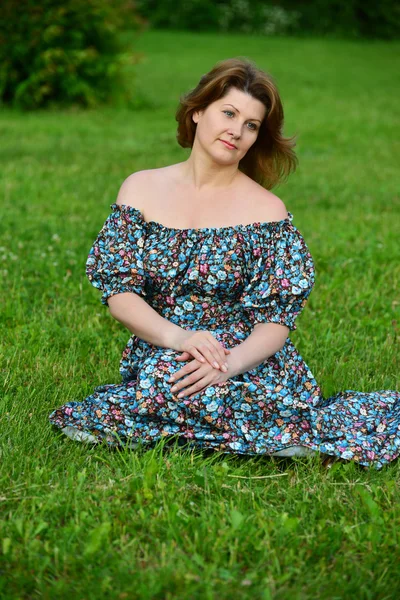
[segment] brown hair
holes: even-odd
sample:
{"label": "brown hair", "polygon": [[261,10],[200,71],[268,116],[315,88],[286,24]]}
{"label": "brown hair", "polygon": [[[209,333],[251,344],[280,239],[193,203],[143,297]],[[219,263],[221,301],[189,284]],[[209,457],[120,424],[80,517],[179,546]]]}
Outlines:
{"label": "brown hair", "polygon": [[282,135],[284,116],[282,103],[275,83],[272,77],[260,69],[251,61],[245,58],[232,58],[220,61],[206,74],[201,77],[199,82],[195,88],[182,96],[176,114],[176,119],[178,123],[177,136],[178,143],[185,148],[193,146],[197,124],[193,122],[192,115],[194,111],[203,110],[211,103],[218,100],[227,94],[231,86],[249,94],[260,101],[266,106],[266,115],[261,124],[256,141],[239,163],[239,169],[265,188],[270,189],[288,177],[291,172],[295,170],[298,160],[293,148],[295,144],[294,137],[286,138]]}

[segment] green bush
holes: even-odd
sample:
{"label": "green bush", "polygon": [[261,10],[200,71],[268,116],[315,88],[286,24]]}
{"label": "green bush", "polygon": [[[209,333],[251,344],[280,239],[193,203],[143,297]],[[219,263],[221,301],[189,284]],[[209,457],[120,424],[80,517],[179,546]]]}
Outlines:
{"label": "green bush", "polygon": [[147,19],[151,26],[158,28],[165,28],[198,31],[237,31],[245,33],[286,33],[297,20],[297,13],[293,10],[289,10],[257,0],[187,0],[178,3],[174,0],[137,0],[135,5],[139,14]]}
{"label": "green bush", "polygon": [[392,0],[381,0],[377,2],[360,3],[359,10],[360,33],[365,37],[377,37],[383,39],[399,39],[400,35],[400,4]]}
{"label": "green bush", "polygon": [[277,0],[279,4],[289,9],[295,9],[299,14],[298,28],[300,33],[307,35],[311,34],[322,35],[332,35],[355,38],[400,39],[400,4],[391,0],[316,0],[312,2],[305,0]]}
{"label": "green bush", "polygon": [[371,38],[398,39],[400,35],[400,4],[390,0],[317,0],[311,2],[307,0],[270,0],[266,2],[262,0],[186,0],[180,3],[173,0],[137,0],[135,5],[138,13],[148,21],[154,28],[166,28],[190,30],[244,32],[271,35],[284,34],[337,36],[355,38],[362,37]]}
{"label": "green bush", "polygon": [[176,29],[198,31],[210,31],[218,29],[218,16],[219,16],[217,3],[213,0],[186,0],[180,2],[176,0],[136,0],[135,5],[137,11],[141,16],[145,17],[152,26],[157,28]]}
{"label": "green bush", "polygon": [[117,98],[131,99],[132,89],[125,81],[124,69],[135,60],[134,56],[126,51],[120,39],[119,30],[128,24],[132,29],[137,27],[132,7],[128,1],[116,0],[112,3],[105,0],[53,0],[3,0],[0,10],[0,100],[4,103],[28,109],[58,105],[76,104],[91,107]]}
{"label": "green bush", "polygon": [[269,35],[287,34],[296,29],[298,20],[300,15],[296,10],[288,10],[280,6],[249,0],[232,0],[229,2],[221,2],[218,7],[218,29],[225,31],[236,31],[246,33],[257,33]]}

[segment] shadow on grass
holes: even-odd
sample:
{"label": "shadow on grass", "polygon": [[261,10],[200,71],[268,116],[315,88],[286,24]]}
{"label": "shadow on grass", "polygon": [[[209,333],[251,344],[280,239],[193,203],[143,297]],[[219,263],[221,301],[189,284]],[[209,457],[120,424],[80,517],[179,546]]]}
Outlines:
{"label": "shadow on grass", "polygon": [[[157,454],[163,455],[167,455],[173,452],[186,453],[189,455],[196,455],[197,458],[203,458],[212,463],[219,463],[227,460],[227,456],[232,461],[241,465],[245,462],[251,461],[254,464],[265,463],[265,461],[276,466],[279,472],[284,472],[297,463],[298,459],[307,461],[311,456],[278,457],[265,454],[247,454],[224,452],[210,448],[202,447],[177,435],[171,435],[153,443],[145,442],[141,440],[133,441],[126,443],[115,433],[114,434],[120,443],[112,444],[103,439],[97,443],[83,442],[79,442],[89,446],[104,447],[108,452],[124,454],[133,451],[140,456],[144,456],[150,451]],[[361,465],[355,461],[351,460],[347,460],[334,455],[326,454],[322,452],[311,457],[313,461],[316,457],[320,460],[320,464],[325,470],[330,469],[335,465],[336,469],[340,465],[352,465],[362,471],[368,470],[372,468],[365,465]],[[61,432],[61,436],[64,440],[66,436]],[[211,462],[207,459],[213,459]]]}

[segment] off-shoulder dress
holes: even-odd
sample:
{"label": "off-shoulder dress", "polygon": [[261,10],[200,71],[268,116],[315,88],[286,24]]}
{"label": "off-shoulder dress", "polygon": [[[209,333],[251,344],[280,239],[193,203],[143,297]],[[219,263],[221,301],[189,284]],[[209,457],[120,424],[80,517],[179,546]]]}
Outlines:
{"label": "off-shoulder dress", "polygon": [[[319,452],[335,456],[379,469],[385,464],[397,458],[400,452],[400,392],[392,390],[369,392],[346,390],[324,399],[314,376],[288,336],[282,349],[258,366],[217,385],[210,386],[193,398],[179,398],[171,392],[170,375],[186,364],[175,359],[181,353],[173,349],[155,346],[132,334],[123,352],[120,362],[121,382],[99,385],[90,396],[80,401],[70,401],[51,412],[48,420],[72,439],[94,442],[104,441],[110,445],[154,444],[165,436],[175,436],[196,446],[228,453],[288,456]],[[296,330],[296,319],[304,308],[315,282],[314,262],[302,235],[293,222],[292,212],[283,220],[213,228],[179,229],[166,226],[154,221],[147,222],[138,208],[114,203],[88,255],[85,272],[92,285],[102,291],[101,302],[107,306],[108,298],[121,292],[135,292],[163,317],[187,330],[207,329],[226,347],[231,348],[242,343],[250,334],[255,323],[276,323],[286,325],[290,331]]]}

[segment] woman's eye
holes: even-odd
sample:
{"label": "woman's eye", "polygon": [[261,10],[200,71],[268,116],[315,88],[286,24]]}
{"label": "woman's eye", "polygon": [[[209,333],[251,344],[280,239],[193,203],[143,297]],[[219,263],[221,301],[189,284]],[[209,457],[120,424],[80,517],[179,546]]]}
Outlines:
{"label": "woman's eye", "polygon": [[[250,123],[248,124],[252,126],[249,128],[256,131],[257,129],[257,125],[254,124],[254,123]],[[225,114],[234,115],[233,111],[225,110],[223,111]]]}

